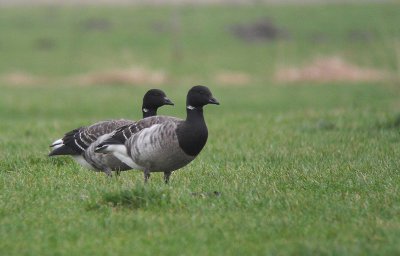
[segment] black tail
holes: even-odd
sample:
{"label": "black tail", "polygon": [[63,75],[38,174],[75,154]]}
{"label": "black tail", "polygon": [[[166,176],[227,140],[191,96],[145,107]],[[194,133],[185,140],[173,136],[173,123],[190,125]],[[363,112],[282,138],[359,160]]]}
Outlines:
{"label": "black tail", "polygon": [[105,140],[98,145],[97,146],[95,150],[96,153],[105,153],[105,149],[107,149],[108,145],[113,145],[124,144],[126,140],[126,138],[124,134],[124,129],[129,127],[129,125],[125,125],[114,130],[113,135],[109,138]]}
{"label": "black tail", "polygon": [[79,153],[75,150],[74,149],[64,145],[64,146],[59,147],[51,151],[48,155],[49,157],[59,155],[79,155]]}
{"label": "black tail", "polygon": [[108,139],[107,139],[98,145],[95,150],[96,153],[102,153],[103,151],[103,149],[107,148],[108,145],[125,144],[123,142],[122,144],[119,140],[112,137]]}

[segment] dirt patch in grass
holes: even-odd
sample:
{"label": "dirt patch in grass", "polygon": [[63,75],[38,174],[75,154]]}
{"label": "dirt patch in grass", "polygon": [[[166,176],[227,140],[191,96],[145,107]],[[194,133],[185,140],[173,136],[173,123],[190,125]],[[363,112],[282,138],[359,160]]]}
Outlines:
{"label": "dirt patch in grass", "polygon": [[250,83],[252,79],[251,79],[250,75],[241,72],[223,71],[220,72],[216,74],[214,79],[217,84],[222,85],[242,85]]}
{"label": "dirt patch in grass", "polygon": [[39,84],[44,83],[48,80],[43,77],[41,77],[26,73],[26,72],[17,71],[2,76],[1,79],[2,82],[7,84],[19,86],[26,86],[35,85]]}
{"label": "dirt patch in grass", "polygon": [[380,81],[388,78],[388,74],[386,71],[370,68],[360,67],[345,61],[339,57],[327,57],[323,58],[319,58],[315,59],[309,64],[302,67],[284,67],[277,70],[275,74],[276,80],[282,82],[325,82],[348,81],[352,82],[367,81]]}
{"label": "dirt patch in grass", "polygon": [[113,69],[109,69],[101,71],[96,71],[78,75],[74,75],[56,78],[57,77],[38,76],[19,71],[6,74],[0,76],[0,80],[5,84],[19,86],[37,85],[52,82],[74,84],[85,86],[92,85],[115,84],[144,85],[159,85],[167,82],[167,76],[165,72],[138,67],[129,67],[131,68]]}
{"label": "dirt patch in grass", "polygon": [[73,81],[81,85],[111,84],[123,84],[142,85],[146,85],[150,84],[157,85],[167,82],[167,76],[164,71],[160,71],[152,70],[140,67],[130,67],[132,68],[120,69],[114,69],[106,70],[99,72],[94,72],[73,77]]}

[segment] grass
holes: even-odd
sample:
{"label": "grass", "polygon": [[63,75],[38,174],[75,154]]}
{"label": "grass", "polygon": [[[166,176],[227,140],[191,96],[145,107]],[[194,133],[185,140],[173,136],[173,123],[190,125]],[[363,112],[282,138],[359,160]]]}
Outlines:
{"label": "grass", "polygon": [[[314,254],[337,255],[395,255],[400,253],[400,177],[398,116],[400,91],[395,82],[301,84],[276,86],[266,75],[278,62],[301,63],[317,53],[339,53],[359,64],[369,64],[395,72],[397,68],[395,50],[390,43],[398,39],[398,10],[391,4],[380,5],[363,5],[244,7],[186,7],[181,9],[184,25],[184,59],[180,62],[171,62],[169,37],[145,29],[151,22],[170,19],[171,9],[143,7],[138,8],[28,9],[0,9],[1,45],[0,73],[6,73],[16,69],[57,78],[66,75],[133,63],[144,63],[150,67],[167,69],[178,84],[161,86],[177,106],[162,108],[159,113],[183,117],[185,93],[191,85],[184,76],[204,78],[222,105],[206,107],[205,113],[210,135],[205,149],[195,161],[172,175],[170,185],[163,185],[161,174],[153,174],[148,185],[143,185],[143,174],[137,171],[123,172],[119,178],[111,178],[81,168],[69,158],[47,158],[49,143],[70,129],[99,120],[122,117],[137,119],[140,115],[140,99],[150,85],[140,87],[108,85],[93,87],[51,84],[20,88],[2,83],[0,100],[0,255],[152,255],[156,254],[173,255]],[[250,21],[270,15],[292,33],[292,39],[268,43],[248,44],[222,32],[229,23]],[[247,72],[259,78],[253,83],[244,86],[228,87],[211,84],[210,74],[224,68]],[[107,32],[81,33],[76,45],[72,44],[70,31],[81,21],[95,17],[107,17],[113,28]],[[368,42],[347,41],[345,34],[355,28],[373,28],[379,36]],[[34,51],[32,42],[43,36],[57,39],[52,50]],[[331,39],[319,46],[311,45],[307,35],[321,29]],[[119,53],[127,47],[128,56]]]}

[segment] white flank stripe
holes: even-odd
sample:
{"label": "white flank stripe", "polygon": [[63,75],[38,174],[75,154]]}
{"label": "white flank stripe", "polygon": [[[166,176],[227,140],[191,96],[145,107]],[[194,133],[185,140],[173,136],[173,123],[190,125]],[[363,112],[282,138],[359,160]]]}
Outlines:
{"label": "white flank stripe", "polygon": [[83,151],[85,151],[85,149],[79,145],[76,139],[74,139],[75,144]]}
{"label": "white flank stripe", "polygon": [[89,139],[89,143],[86,139],[85,142],[88,146],[89,145],[92,143],[91,139],[88,134],[87,131],[84,131],[83,134],[87,140],[88,139]]}
{"label": "white flank stripe", "polygon": [[97,139],[96,136],[93,135],[89,133],[87,133],[89,138],[93,140],[94,141]]}
{"label": "white flank stripe", "polygon": [[128,139],[126,135],[125,134],[125,130],[123,130],[122,133],[126,141]]}
{"label": "white flank stripe", "polygon": [[87,143],[82,137],[82,133],[79,133],[80,140],[87,146],[91,144],[89,143]]}

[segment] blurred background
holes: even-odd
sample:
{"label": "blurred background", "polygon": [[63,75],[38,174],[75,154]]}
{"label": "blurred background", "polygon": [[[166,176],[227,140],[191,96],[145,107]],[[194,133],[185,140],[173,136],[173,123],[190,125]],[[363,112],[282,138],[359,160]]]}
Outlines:
{"label": "blurred background", "polygon": [[6,1],[2,0],[0,14],[0,70],[2,85],[29,86],[42,85],[69,85],[94,86],[100,84],[125,84],[139,86],[183,85],[187,86],[196,83],[205,83],[218,86],[236,86],[257,84],[274,85],[279,83],[324,82],[356,82],[387,81],[398,77],[400,61],[399,23],[400,13],[398,5],[380,1],[354,1],[346,4],[342,1],[259,1],[219,0],[197,1],[193,0],[115,1],[48,1],[42,0]]}
{"label": "blurred background", "polygon": [[[62,122],[62,116],[73,116],[78,124],[101,118],[130,117],[139,113],[142,95],[147,89],[155,87],[164,88],[179,104],[184,102],[187,89],[196,84],[208,85],[230,102],[238,99],[237,106],[246,109],[261,107],[283,111],[292,108],[320,108],[354,104],[353,99],[363,95],[366,101],[375,96],[397,92],[400,66],[400,10],[398,3],[387,1],[299,1],[292,0],[284,1],[269,0],[263,1],[218,0],[198,1],[193,0],[115,1],[62,1],[30,0],[10,1],[0,0],[0,87],[2,91],[2,111],[4,118],[34,118],[49,121]],[[184,115],[183,108],[175,108],[167,113]],[[98,112],[99,105],[106,102],[108,106]],[[236,95],[247,96],[241,102]]]}

